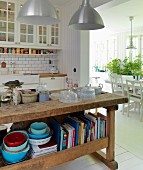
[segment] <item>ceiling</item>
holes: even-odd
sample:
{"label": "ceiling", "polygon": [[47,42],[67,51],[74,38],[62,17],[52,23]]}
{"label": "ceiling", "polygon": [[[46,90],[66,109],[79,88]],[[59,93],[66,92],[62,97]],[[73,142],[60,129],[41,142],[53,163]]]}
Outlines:
{"label": "ceiling", "polygon": [[123,3],[118,4],[114,3],[113,5],[106,4],[102,6],[97,8],[97,10],[103,18],[106,29],[113,30],[111,31],[117,32],[121,32],[130,30],[130,25],[129,16],[134,16],[133,25],[133,30],[139,27],[143,27],[143,0],[124,0]]}
{"label": "ceiling", "polygon": [[[133,30],[137,27],[143,27],[143,0],[90,0],[91,3],[93,7],[97,8],[96,9],[102,17],[105,25],[105,29],[114,32],[121,32],[130,30],[130,25],[129,16],[134,16],[133,25]],[[51,0],[52,4],[58,6],[62,6],[69,1],[72,1],[70,0]],[[82,0],[81,1],[82,3]]]}

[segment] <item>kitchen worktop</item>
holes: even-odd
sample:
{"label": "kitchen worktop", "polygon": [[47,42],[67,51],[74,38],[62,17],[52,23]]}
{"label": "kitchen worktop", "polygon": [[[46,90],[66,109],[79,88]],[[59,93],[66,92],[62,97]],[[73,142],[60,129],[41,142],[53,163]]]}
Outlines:
{"label": "kitchen worktop", "polygon": [[100,107],[104,105],[106,107],[113,105],[124,103],[125,103],[128,101],[127,97],[125,97],[113,94],[108,93],[104,93],[106,94],[99,95],[95,98],[97,99],[84,100],[77,103],[70,103],[68,104],[62,103],[57,100],[53,100],[45,102],[39,102],[24,104],[22,104],[15,106],[1,107],[0,110],[0,124],[4,123],[17,122],[21,121],[21,120],[25,121],[40,117],[41,118],[47,117],[64,114],[73,112],[77,112],[77,111],[89,109],[96,108]]}
{"label": "kitchen worktop", "polygon": [[49,77],[64,77],[68,75],[66,74],[59,74],[61,73],[57,74],[59,73],[54,74],[46,73],[38,73],[40,77],[40,78]]}

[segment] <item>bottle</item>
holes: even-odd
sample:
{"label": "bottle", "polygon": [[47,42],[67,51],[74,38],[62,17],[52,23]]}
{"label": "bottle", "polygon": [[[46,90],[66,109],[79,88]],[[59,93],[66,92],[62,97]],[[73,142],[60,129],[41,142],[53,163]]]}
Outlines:
{"label": "bottle", "polygon": [[77,80],[76,80],[73,86],[76,88],[78,88],[78,84]]}

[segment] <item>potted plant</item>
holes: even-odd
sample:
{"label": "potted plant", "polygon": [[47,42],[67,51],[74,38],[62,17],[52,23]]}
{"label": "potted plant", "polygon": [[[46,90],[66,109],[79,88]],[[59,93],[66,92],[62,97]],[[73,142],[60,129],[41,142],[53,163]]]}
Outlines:
{"label": "potted plant", "polygon": [[114,59],[107,64],[107,67],[110,72],[110,73],[114,73],[122,75],[133,75],[132,71],[133,67],[133,62],[129,61],[129,58],[127,57],[125,57],[124,60],[118,59],[119,58]]}
{"label": "potted plant", "polygon": [[142,57],[143,56],[140,55],[136,56],[136,57],[133,63],[133,69],[132,67],[133,76],[134,76],[136,80],[137,80],[141,79],[139,78],[143,76],[143,67],[142,69],[143,66]]}

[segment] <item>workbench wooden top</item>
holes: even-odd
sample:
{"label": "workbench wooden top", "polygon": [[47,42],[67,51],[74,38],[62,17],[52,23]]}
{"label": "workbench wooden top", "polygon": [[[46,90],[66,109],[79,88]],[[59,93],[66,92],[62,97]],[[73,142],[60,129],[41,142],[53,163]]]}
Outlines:
{"label": "workbench wooden top", "polygon": [[84,100],[79,101],[81,102],[76,103],[72,103],[68,104],[62,103],[57,100],[53,100],[45,102],[39,102],[24,104],[20,104],[16,106],[10,106],[0,107],[0,124],[7,123],[24,121],[29,120],[42,118],[47,117],[64,114],[81,111],[90,109],[94,108],[103,107],[115,106],[117,104],[125,103],[128,101],[127,97],[125,97],[113,94],[107,93],[99,95],[98,96],[97,94],[96,99]]}

